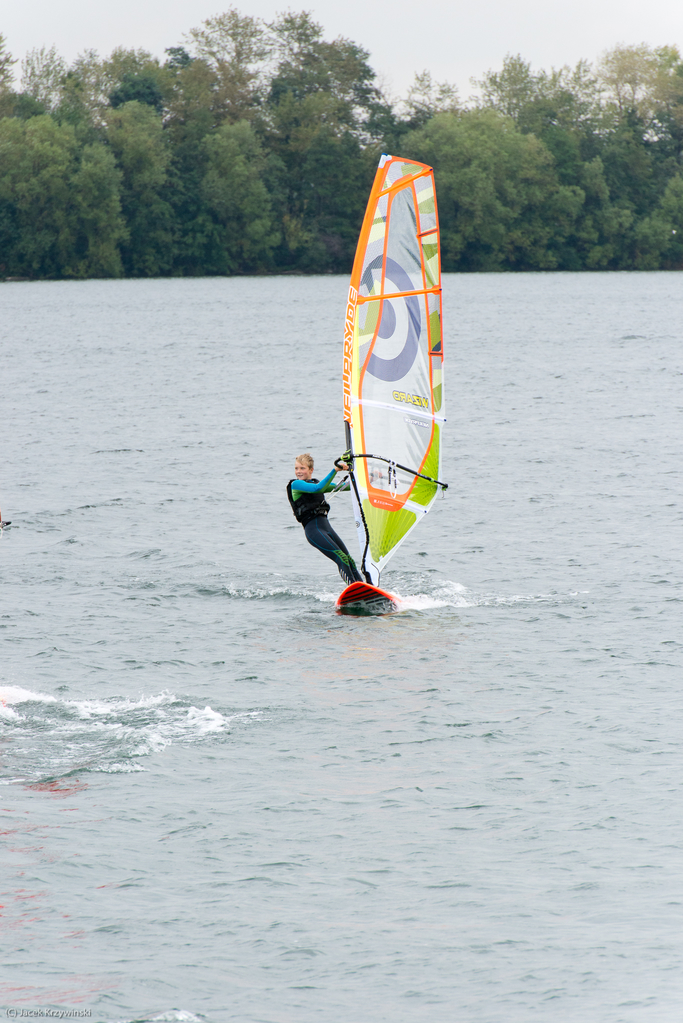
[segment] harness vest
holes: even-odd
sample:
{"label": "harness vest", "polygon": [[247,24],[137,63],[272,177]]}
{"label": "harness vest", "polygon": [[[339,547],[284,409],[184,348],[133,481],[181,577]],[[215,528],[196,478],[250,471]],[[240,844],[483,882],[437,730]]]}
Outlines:
{"label": "harness vest", "polygon": [[[327,516],[331,508],[326,500],[323,492],[311,493],[300,492],[300,497],[295,501],[292,495],[291,485],[295,481],[291,479],[287,485],[287,495],[295,517],[304,527],[314,518],[318,516]],[[319,483],[318,479],[312,478],[306,482]]]}

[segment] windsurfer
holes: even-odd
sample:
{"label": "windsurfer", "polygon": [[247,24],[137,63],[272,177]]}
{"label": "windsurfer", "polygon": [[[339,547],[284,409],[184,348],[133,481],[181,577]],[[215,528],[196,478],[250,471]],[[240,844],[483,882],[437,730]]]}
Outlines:
{"label": "windsurfer", "polygon": [[[330,507],[323,495],[336,489],[333,480],[338,470],[335,466],[322,481],[313,478],[314,460],[308,452],[296,457],[295,464],[295,478],[289,481],[287,488],[288,498],[296,519],[302,524],[308,542],[336,564],[343,580],[348,584],[358,581],[363,581],[354,561],[343,542],[333,529],[327,518]],[[343,472],[348,470],[347,463],[341,460],[337,463]]]}

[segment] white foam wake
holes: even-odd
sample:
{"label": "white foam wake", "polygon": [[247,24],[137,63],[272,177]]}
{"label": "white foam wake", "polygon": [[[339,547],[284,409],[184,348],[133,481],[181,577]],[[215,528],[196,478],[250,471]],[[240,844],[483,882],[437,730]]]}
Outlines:
{"label": "white foam wake", "polygon": [[168,691],[134,698],[120,697],[78,700],[64,699],[14,686],[0,684],[0,718],[6,723],[6,739],[15,745],[6,761],[12,763],[14,781],[19,771],[23,777],[56,776],[75,770],[117,773],[143,770],[139,760],[175,743],[193,743],[226,733],[236,720],[259,717],[260,711],[223,713],[209,706],[199,707],[178,699]]}
{"label": "white foam wake", "polygon": [[[505,605],[551,603],[563,602],[567,599],[558,594],[524,594],[476,593],[459,583],[447,580],[437,583],[430,592],[405,593],[401,591],[408,588],[410,582],[402,587],[400,583],[393,585],[390,581],[383,585],[398,601],[398,611],[422,611],[441,608],[470,608]],[[324,603],[334,603],[337,597],[335,593],[324,592],[316,594],[317,599]],[[568,596],[573,598],[577,595],[573,593]]]}
{"label": "white foam wake", "polygon": [[468,591],[464,586],[458,583],[448,581],[435,588],[432,593],[421,593],[409,595],[405,595],[395,592],[400,602],[400,610],[425,610],[443,607],[463,607],[472,606],[472,602],[466,595]]}

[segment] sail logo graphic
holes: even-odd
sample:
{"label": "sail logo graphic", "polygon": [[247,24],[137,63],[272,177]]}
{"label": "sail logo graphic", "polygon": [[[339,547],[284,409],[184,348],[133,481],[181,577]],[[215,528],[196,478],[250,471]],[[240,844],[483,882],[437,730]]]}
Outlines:
{"label": "sail logo graphic", "polygon": [[420,396],[396,390],[395,389],[392,393],[394,400],[398,402],[403,402],[425,408],[429,408],[429,402],[427,397]]}
{"label": "sail logo graphic", "polygon": [[354,329],[358,296],[356,289],[351,286],[349,289],[344,328],[343,367],[343,394],[344,418],[347,422],[351,422],[351,390],[353,355]]}

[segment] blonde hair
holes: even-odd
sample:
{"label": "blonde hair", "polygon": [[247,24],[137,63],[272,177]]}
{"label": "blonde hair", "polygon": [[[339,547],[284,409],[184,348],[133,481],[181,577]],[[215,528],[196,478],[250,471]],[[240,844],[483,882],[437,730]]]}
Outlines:
{"label": "blonde hair", "polygon": [[313,470],[314,468],[314,459],[310,453],[304,453],[295,457],[295,462],[299,463],[307,467],[308,469]]}

